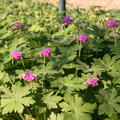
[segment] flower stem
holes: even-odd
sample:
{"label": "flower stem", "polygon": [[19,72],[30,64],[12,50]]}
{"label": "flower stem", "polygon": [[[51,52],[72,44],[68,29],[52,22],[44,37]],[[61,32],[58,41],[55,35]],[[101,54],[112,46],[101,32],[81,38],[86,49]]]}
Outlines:
{"label": "flower stem", "polygon": [[46,115],[44,111],[44,120],[46,120]]}
{"label": "flower stem", "polygon": [[23,66],[24,71],[25,69],[25,65],[23,59],[21,59],[22,64]]}
{"label": "flower stem", "polygon": [[11,63],[12,61],[12,66],[14,63],[13,57]]}
{"label": "flower stem", "polygon": [[116,36],[116,32],[117,32],[115,28],[114,30],[115,35],[114,38],[114,44],[115,46],[117,41]]}
{"label": "flower stem", "polygon": [[34,84],[35,83],[31,82],[32,92],[33,94],[34,90]]}
{"label": "flower stem", "polygon": [[25,108],[31,117],[33,118],[32,114],[30,112],[26,106],[24,105]]}
{"label": "flower stem", "polygon": [[79,50],[79,58],[81,54],[81,51],[82,45],[80,41]]}
{"label": "flower stem", "polygon": [[114,43],[116,46],[116,35],[114,38]]}
{"label": "flower stem", "polygon": [[76,67],[75,74],[77,77],[77,69]]}
{"label": "flower stem", "polygon": [[22,120],[25,120],[21,113],[18,112],[18,113]]}
{"label": "flower stem", "polygon": [[43,62],[45,68],[46,64],[46,58],[44,56],[44,64]]}
{"label": "flower stem", "polygon": [[[42,88],[44,88],[44,78],[45,74],[43,72],[42,79]],[[44,56],[44,63],[43,61],[44,69],[47,69],[45,68],[46,66],[46,58]]]}

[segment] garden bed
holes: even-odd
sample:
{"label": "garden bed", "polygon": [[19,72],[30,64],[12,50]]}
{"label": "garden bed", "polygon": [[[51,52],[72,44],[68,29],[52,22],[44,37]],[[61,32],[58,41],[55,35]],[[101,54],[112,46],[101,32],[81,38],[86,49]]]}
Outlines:
{"label": "garden bed", "polygon": [[[57,8],[52,5],[44,3],[33,3],[32,5],[30,0],[2,0],[0,3],[0,57],[0,64],[1,102],[0,119],[3,120],[120,120],[120,36],[119,13],[112,11],[105,11],[98,7],[92,7],[88,9],[82,9],[66,10],[66,16],[62,21]],[[58,29],[62,27],[62,30]]]}

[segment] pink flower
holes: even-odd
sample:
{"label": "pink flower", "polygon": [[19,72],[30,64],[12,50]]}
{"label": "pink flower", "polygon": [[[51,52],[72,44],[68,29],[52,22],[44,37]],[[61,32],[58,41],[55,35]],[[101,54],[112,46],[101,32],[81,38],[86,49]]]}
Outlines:
{"label": "pink flower", "polygon": [[19,22],[17,22],[12,25],[14,28],[21,27],[23,25]]}
{"label": "pink flower", "polygon": [[22,59],[20,58],[23,56],[20,52],[19,50],[15,50],[11,52],[11,56],[16,60]]}
{"label": "pink flower", "polygon": [[41,53],[38,53],[42,56],[48,58],[51,56],[51,49],[50,48],[46,48],[44,49],[43,49]]}
{"label": "pink flower", "polygon": [[86,43],[88,41],[89,37],[87,35],[83,34],[82,33],[79,37],[80,42],[82,43]]}
{"label": "pink flower", "polygon": [[36,78],[32,73],[28,72],[24,75],[23,79],[29,82],[30,82],[36,79]]}
{"label": "pink flower", "polygon": [[117,21],[114,19],[109,19],[107,22],[108,27],[111,28],[115,28],[117,25]]}
{"label": "pink flower", "polygon": [[72,21],[73,23],[73,18],[72,20],[70,16],[66,16],[63,21],[65,21],[63,22],[67,24],[67,25],[71,23]]}
{"label": "pink flower", "polygon": [[98,84],[99,78],[89,78],[87,82],[84,82],[84,84],[94,87]]}

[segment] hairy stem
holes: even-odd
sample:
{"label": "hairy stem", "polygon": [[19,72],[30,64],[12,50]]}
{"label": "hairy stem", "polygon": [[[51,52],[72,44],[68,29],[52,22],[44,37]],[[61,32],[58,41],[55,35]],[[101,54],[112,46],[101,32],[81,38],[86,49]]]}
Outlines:
{"label": "hairy stem", "polygon": [[79,54],[78,54],[80,58],[81,52],[82,45],[80,41],[79,50]]}

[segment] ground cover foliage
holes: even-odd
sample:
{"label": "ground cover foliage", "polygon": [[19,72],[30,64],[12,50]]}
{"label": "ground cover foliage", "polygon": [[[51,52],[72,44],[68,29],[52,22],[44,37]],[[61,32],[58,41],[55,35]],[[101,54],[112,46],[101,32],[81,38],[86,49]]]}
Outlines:
{"label": "ground cover foliage", "polygon": [[[119,23],[120,16],[112,11],[105,11],[98,7],[92,7],[86,10],[82,9],[70,10],[66,12],[68,19],[72,19],[69,25],[60,20],[60,14],[57,8],[52,5],[41,3],[33,3],[29,0],[1,0],[0,4],[0,73],[1,95],[0,118],[2,120],[119,120],[120,118],[120,34],[120,27]],[[108,24],[108,19],[112,19],[116,20],[115,26],[110,27]],[[88,38],[85,41],[80,39],[80,35],[87,35]]]}

